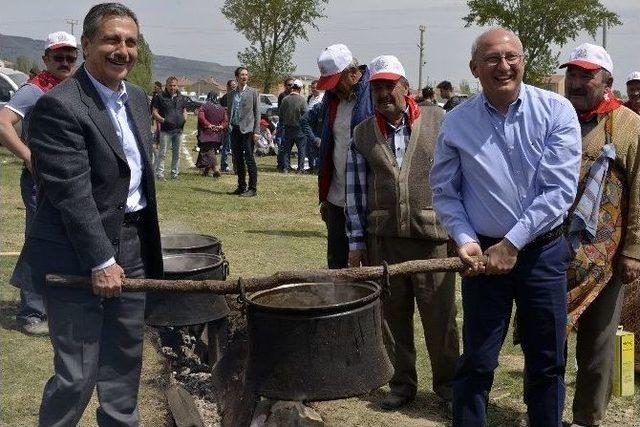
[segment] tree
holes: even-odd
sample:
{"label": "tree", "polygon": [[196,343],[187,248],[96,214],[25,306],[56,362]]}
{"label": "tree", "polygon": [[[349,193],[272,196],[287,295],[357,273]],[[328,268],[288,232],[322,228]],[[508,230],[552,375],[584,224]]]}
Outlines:
{"label": "tree", "polygon": [[35,65],[34,61],[32,61],[29,57],[23,56],[21,55],[16,58],[15,65],[15,69],[16,69],[26,74],[29,74],[30,69]]}
{"label": "tree", "polygon": [[273,84],[291,73],[295,70],[295,66],[292,62],[292,56],[298,40],[308,40],[307,32],[309,28],[318,29],[315,20],[323,18],[324,6],[329,0],[226,0],[220,11],[234,26],[237,31],[243,34],[251,45],[243,51],[238,53],[238,58],[241,63],[249,68],[253,81],[262,83],[264,92],[269,92]]}
{"label": "tree", "polygon": [[546,76],[550,75],[557,67],[559,54],[552,51],[551,44],[561,46],[574,39],[582,30],[595,37],[599,28],[605,23],[610,27],[622,24],[617,14],[606,9],[599,0],[468,0],[469,14],[463,18],[466,28],[474,24],[481,26],[496,25],[506,27],[518,35],[523,45],[527,64],[524,81],[534,84],[540,84]]}
{"label": "tree", "polygon": [[472,93],[472,91],[468,80],[464,79],[463,78],[460,82],[459,87],[459,92],[462,94],[471,95]]}
{"label": "tree", "polygon": [[153,55],[148,44],[141,33],[138,42],[138,58],[136,63],[128,75],[127,80],[143,88],[148,93],[152,92],[153,68]]}

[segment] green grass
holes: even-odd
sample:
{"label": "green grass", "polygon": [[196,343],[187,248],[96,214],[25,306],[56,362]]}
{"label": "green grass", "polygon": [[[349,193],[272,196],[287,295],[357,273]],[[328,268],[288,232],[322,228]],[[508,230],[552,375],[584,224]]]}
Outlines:
{"label": "green grass", "polygon": [[[202,177],[196,170],[188,170],[183,160],[181,178],[158,183],[160,223],[163,232],[195,232],[214,235],[222,241],[224,251],[230,263],[232,277],[247,277],[270,274],[277,271],[304,268],[320,268],[326,265],[326,230],[318,215],[316,176],[281,175],[275,172],[275,157],[263,157],[258,160],[259,170],[258,197],[245,199],[224,194],[236,187],[235,175],[225,175],[218,179]],[[52,352],[48,339],[25,336],[15,329],[17,290],[6,284],[17,257],[1,256],[0,264],[0,424],[11,426],[35,426],[43,385],[52,373]],[[365,397],[313,404],[330,425],[424,426],[429,425],[447,425],[445,415],[430,389],[430,369],[420,325],[416,321],[416,338],[420,387],[417,400],[406,409],[393,413],[379,412],[376,404],[383,394],[382,389]],[[513,426],[523,413],[521,375],[523,359],[519,348],[507,343],[504,347],[491,396],[490,425]],[[0,148],[0,190],[1,252],[19,251],[22,245],[24,214],[18,184],[21,165],[4,150]],[[164,425],[167,415],[163,392],[164,364],[148,342],[144,354],[140,407],[143,424],[149,426]],[[640,425],[640,410],[637,398],[612,398],[606,425]],[[569,419],[575,372],[571,357],[567,374],[568,391],[565,419]],[[95,398],[85,412],[81,426],[95,426]],[[194,121],[191,115],[186,133],[189,150],[196,144],[193,138]]]}

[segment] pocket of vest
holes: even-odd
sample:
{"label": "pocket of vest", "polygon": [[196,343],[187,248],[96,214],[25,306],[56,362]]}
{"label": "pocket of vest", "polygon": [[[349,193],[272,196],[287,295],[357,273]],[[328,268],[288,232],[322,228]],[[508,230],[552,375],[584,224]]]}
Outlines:
{"label": "pocket of vest", "polygon": [[379,210],[372,210],[368,215],[368,221],[367,232],[371,234],[384,234],[382,232],[385,227],[390,215],[388,210],[381,209]]}
{"label": "pocket of vest", "polygon": [[422,236],[424,238],[431,240],[439,240],[444,241],[448,240],[447,234],[443,227],[439,223],[436,213],[433,209],[421,209],[415,219],[415,230],[417,235],[416,237]]}

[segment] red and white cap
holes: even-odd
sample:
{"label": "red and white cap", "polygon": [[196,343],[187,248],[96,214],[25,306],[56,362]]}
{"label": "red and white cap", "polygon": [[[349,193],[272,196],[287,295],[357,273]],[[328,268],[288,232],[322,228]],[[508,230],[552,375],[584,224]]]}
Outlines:
{"label": "red and white cap", "polygon": [[76,38],[72,35],[64,31],[58,31],[48,35],[45,44],[45,50],[48,49],[53,50],[65,47],[77,48],[77,43]]}
{"label": "red and white cap", "polygon": [[632,81],[640,81],[640,71],[635,71],[631,73],[626,77],[626,83],[628,83]]}
{"label": "red and white cap", "polygon": [[405,76],[405,70],[397,57],[390,55],[382,55],[373,59],[370,66],[370,70],[371,74],[369,79],[370,81],[381,80],[390,80],[395,81]]}
{"label": "red and white cap", "polygon": [[322,51],[317,60],[318,67],[320,71],[321,75],[318,81],[317,89],[322,90],[330,90],[334,89],[340,79],[341,73],[353,62],[353,56],[350,50],[343,44],[335,44],[328,47]]}
{"label": "red and white cap", "polygon": [[587,70],[596,70],[602,68],[613,74],[613,63],[611,57],[603,47],[588,43],[583,43],[574,49],[571,54],[568,62],[563,63],[559,68],[563,68],[569,65],[574,65]]}

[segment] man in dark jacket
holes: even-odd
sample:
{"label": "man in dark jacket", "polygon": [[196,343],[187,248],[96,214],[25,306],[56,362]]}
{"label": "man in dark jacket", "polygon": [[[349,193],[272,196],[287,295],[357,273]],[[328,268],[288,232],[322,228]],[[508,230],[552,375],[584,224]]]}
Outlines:
{"label": "man in dark jacket", "polygon": [[451,82],[445,80],[440,83],[436,86],[440,93],[440,97],[447,100],[443,107],[447,112],[449,111],[462,102],[462,99],[454,94],[453,86],[452,86]]}
{"label": "man in dark jacket", "polygon": [[320,211],[323,220],[326,224],[328,233],[327,259],[329,268],[343,268],[347,266],[348,256],[348,243],[345,228],[345,176],[347,155],[350,145],[353,128],[365,119],[373,114],[373,108],[369,91],[369,71],[366,65],[359,66],[349,49],[344,44],[336,44],[328,47],[322,51],[318,59],[318,64],[321,74],[317,88],[326,92],[321,105],[320,115],[323,124],[321,138],[319,168],[318,174]]}
{"label": "man in dark jacket", "polygon": [[178,178],[179,170],[180,148],[181,144],[183,128],[187,118],[186,99],[178,92],[177,78],[174,76],[169,76],[166,81],[165,89],[160,95],[155,97],[152,107],[152,115],[160,124],[160,143],[159,152],[155,164],[155,174],[158,179],[164,180],[164,166],[168,145],[171,144],[172,155],[171,168],[171,177],[174,179]]}
{"label": "man in dark jacket", "polygon": [[307,112],[307,104],[305,99],[300,93],[303,85],[301,81],[297,79],[292,82],[292,89],[289,95],[284,98],[281,105],[279,105],[279,116],[280,121],[284,127],[284,140],[280,150],[278,150],[278,156],[283,166],[283,172],[288,174],[290,163],[290,156],[294,143],[297,148],[298,163],[297,170],[298,173],[304,173],[304,160],[306,156],[306,139],[301,129],[300,122],[301,116]]}

